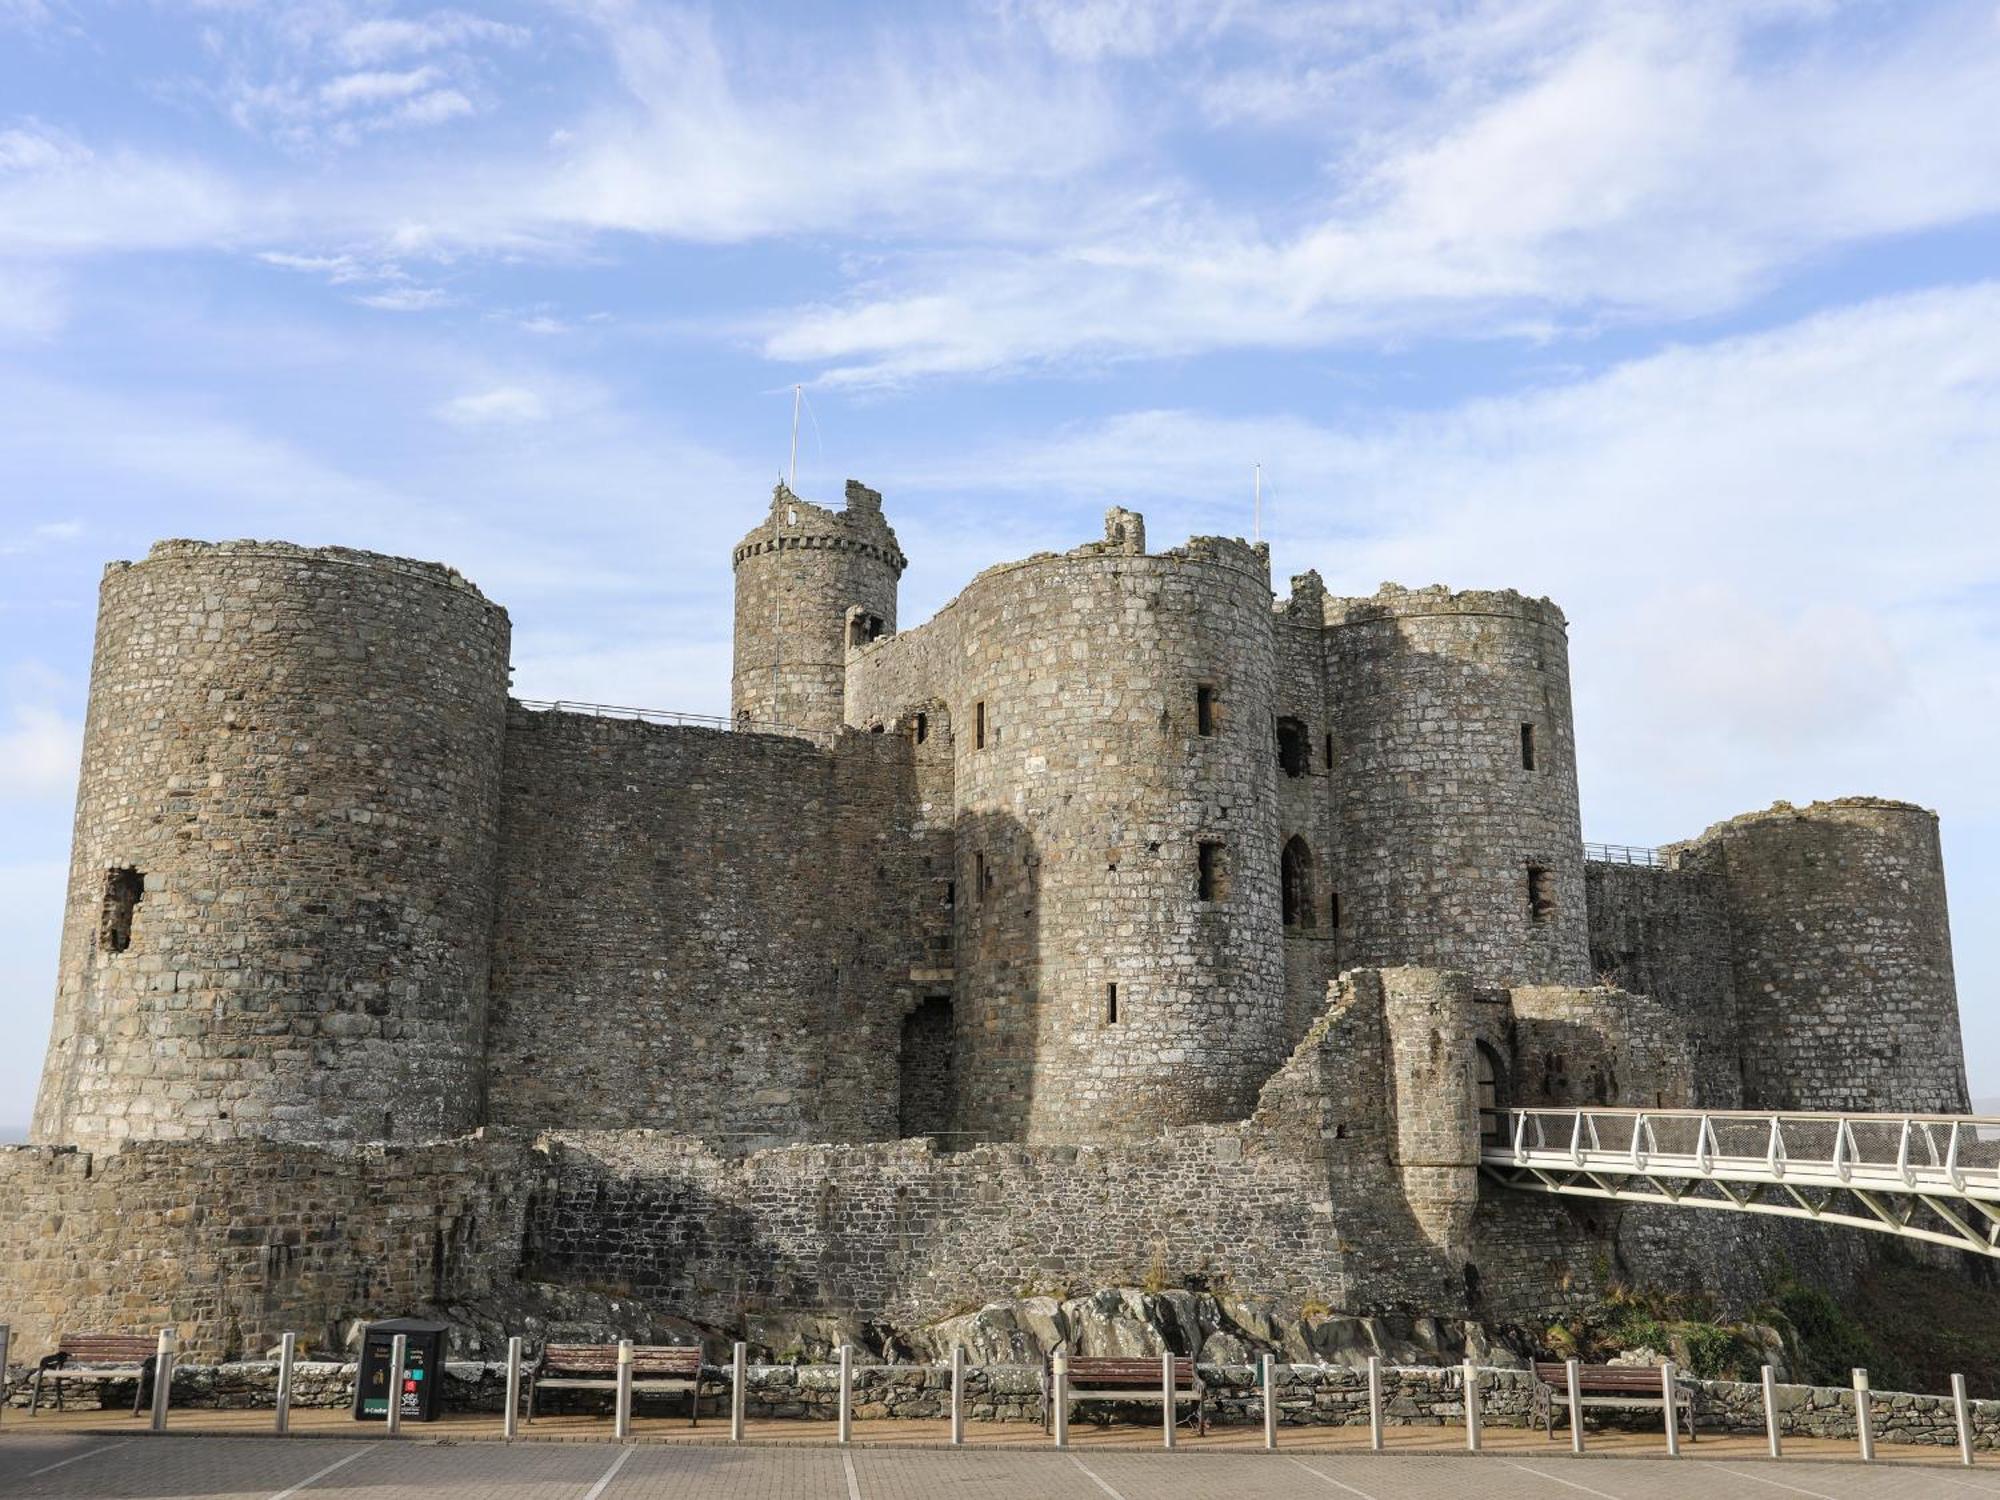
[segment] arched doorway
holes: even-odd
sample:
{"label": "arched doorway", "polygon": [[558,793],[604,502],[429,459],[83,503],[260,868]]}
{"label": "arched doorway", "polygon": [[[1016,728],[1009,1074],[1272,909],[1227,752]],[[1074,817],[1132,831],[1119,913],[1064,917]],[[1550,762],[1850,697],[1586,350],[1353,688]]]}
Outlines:
{"label": "arched doorway", "polygon": [[1504,1145],[1508,1142],[1507,1109],[1504,1068],[1495,1052],[1483,1041],[1476,1044],[1477,1062],[1477,1104],[1481,1145]]}

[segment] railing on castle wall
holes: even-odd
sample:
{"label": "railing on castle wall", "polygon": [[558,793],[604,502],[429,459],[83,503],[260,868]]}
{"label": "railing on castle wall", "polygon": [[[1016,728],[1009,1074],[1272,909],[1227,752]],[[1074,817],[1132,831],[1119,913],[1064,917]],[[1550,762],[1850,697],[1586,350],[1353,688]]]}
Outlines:
{"label": "railing on castle wall", "polygon": [[831,744],[838,736],[837,732],[780,723],[665,710],[565,700],[514,699],[515,703],[527,710],[541,712],[561,712],[630,720],[654,724],[712,729],[717,731],[773,734],[808,739],[821,744]]}
{"label": "railing on castle wall", "polygon": [[1586,841],[1583,846],[1585,861],[1651,867],[1663,867],[1666,863],[1657,848],[1592,842]]}

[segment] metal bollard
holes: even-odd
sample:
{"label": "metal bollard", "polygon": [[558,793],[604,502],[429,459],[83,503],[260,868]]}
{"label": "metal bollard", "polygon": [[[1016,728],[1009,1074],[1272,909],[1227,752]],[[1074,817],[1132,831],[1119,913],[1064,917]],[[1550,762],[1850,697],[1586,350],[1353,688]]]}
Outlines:
{"label": "metal bollard", "polygon": [[519,1428],[521,1372],[523,1341],[520,1336],[510,1336],[507,1349],[505,1388],[506,1405],[503,1426],[503,1437],[510,1439],[517,1437]]}
{"label": "metal bollard", "polygon": [[403,1386],[406,1379],[407,1335],[399,1333],[393,1336],[391,1348],[389,1388],[387,1394],[386,1425],[388,1436],[399,1436],[401,1426]]}
{"label": "metal bollard", "polygon": [[1462,1369],[1462,1383],[1464,1402],[1466,1433],[1466,1444],[1468,1451],[1479,1452],[1481,1443],[1478,1376],[1475,1364],[1469,1359],[1464,1362]]}
{"label": "metal bollard", "polygon": [[1580,1389],[1580,1369],[1579,1360],[1571,1359],[1566,1362],[1566,1379],[1571,1428],[1571,1444],[1573,1453],[1581,1453],[1586,1449],[1582,1420],[1582,1405]]}
{"label": "metal bollard", "polygon": [[1870,1392],[1868,1374],[1865,1368],[1856,1367],[1853,1371],[1853,1383],[1858,1440],[1861,1460],[1865,1462],[1872,1462],[1874,1457],[1874,1445],[1872,1429]]}
{"label": "metal bollard", "polygon": [[1772,1365],[1764,1364],[1761,1370],[1761,1381],[1766,1422],[1769,1456],[1774,1459],[1782,1457],[1780,1426],[1776,1404],[1774,1371]]}
{"label": "metal bollard", "polygon": [[1381,1360],[1379,1356],[1371,1355],[1368,1359],[1367,1370],[1370,1437],[1370,1446],[1373,1451],[1382,1451],[1384,1447],[1384,1410]]}
{"label": "metal bollard", "polygon": [[[0,1392],[4,1392],[11,1338],[11,1329],[9,1325],[0,1322]],[[5,1401],[0,1399],[0,1411],[4,1411]]]}
{"label": "metal bollard", "polygon": [[617,1352],[616,1389],[614,1424],[614,1438],[619,1441],[627,1440],[630,1435],[633,1371],[633,1345],[630,1339],[620,1339]]}
{"label": "metal bollard", "polygon": [[1164,1412],[1163,1421],[1163,1446],[1170,1451],[1176,1444],[1176,1396],[1174,1362],[1174,1356],[1169,1351],[1162,1354],[1162,1388]]}
{"label": "metal bollard", "polygon": [[965,1352],[963,1346],[954,1345],[952,1352],[951,1369],[950,1442],[952,1446],[963,1446],[965,1439]]}
{"label": "metal bollard", "polygon": [[1671,1360],[1661,1366],[1662,1393],[1665,1416],[1666,1453],[1671,1457],[1677,1457],[1680,1451],[1677,1424],[1677,1385],[1675,1368]]}
{"label": "metal bollard", "polygon": [[1068,1445],[1068,1362],[1066,1354],[1058,1352],[1053,1361],[1051,1396],[1052,1404],[1052,1431],[1054,1444],[1057,1449],[1066,1449]]}
{"label": "metal bollard", "polygon": [[166,1431],[170,1403],[172,1374],[174,1363],[175,1331],[171,1326],[160,1329],[156,1346],[151,1423],[151,1430],[156,1433]]}
{"label": "metal bollard", "polygon": [[731,1389],[730,1434],[732,1442],[743,1442],[745,1434],[745,1419],[747,1407],[747,1343],[739,1341],[733,1344]]}
{"label": "metal bollard", "polygon": [[[1974,1465],[1973,1440],[1965,1376],[1954,1373],[1951,1378],[1951,1386],[1959,1448],[1962,1465],[1969,1467]],[[4,1349],[4,1329],[0,1329],[0,1349]]]}
{"label": "metal bollard", "polygon": [[1278,1418],[1274,1365],[1272,1356],[1267,1353],[1262,1356],[1262,1378],[1264,1433],[1264,1446],[1268,1449],[1276,1449]]}
{"label": "metal bollard", "polygon": [[837,1439],[840,1444],[845,1445],[851,1443],[852,1427],[852,1347],[844,1344],[839,1349],[839,1377]]}
{"label": "metal bollard", "polygon": [[275,1431],[279,1436],[289,1433],[289,1421],[292,1398],[293,1372],[296,1350],[296,1333],[288,1331],[281,1336],[276,1402]]}

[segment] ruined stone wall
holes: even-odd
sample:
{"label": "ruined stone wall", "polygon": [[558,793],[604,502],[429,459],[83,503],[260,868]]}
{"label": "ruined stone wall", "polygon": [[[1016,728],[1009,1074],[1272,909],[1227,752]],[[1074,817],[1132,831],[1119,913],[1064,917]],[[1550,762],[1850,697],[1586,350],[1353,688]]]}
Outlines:
{"label": "ruined stone wall", "polygon": [[1650,998],[1609,988],[1519,987],[1510,992],[1514,1104],[1566,1108],[1595,1104],[1621,1108],[1686,1108],[1692,1103],[1692,1050],[1685,1027],[1667,1007]]}
{"label": "ruined stone wall", "polygon": [[[1146,555],[1137,518],[1115,511],[1107,541],[986,571],[928,624],[868,649],[848,670],[850,720],[878,723],[926,700],[948,704],[955,741],[957,1114],[959,1129],[997,1140],[1077,1141],[1145,1138],[1172,1124],[1240,1118],[1285,1050],[1273,726],[1275,667],[1265,555],[1238,542],[1205,538],[1163,555]],[[1201,896],[1202,845],[1212,845],[1211,898]],[[1210,734],[1201,734],[1199,694],[1212,692]]]}
{"label": "ruined stone wall", "polygon": [[470,1137],[425,1145],[316,1147],[249,1140],[226,1142],[131,1142],[109,1155],[35,1146],[0,1148],[0,1303],[13,1327],[17,1358],[48,1351],[62,1331],[143,1333],[172,1324],[190,1358],[230,1358],[266,1352],[286,1330],[301,1332],[311,1346],[340,1347],[347,1320],[423,1312],[506,1288],[518,1267],[524,1209],[542,1163],[518,1141]]}
{"label": "ruined stone wall", "polygon": [[1726,882],[1718,875],[1689,870],[1590,862],[1586,865],[1591,967],[1597,978],[1631,993],[1647,995],[1668,1008],[1686,1028],[1693,1048],[1694,1104],[1715,1108],[1737,1108],[1743,1098]]}
{"label": "ruined stone wall", "polygon": [[731,1151],[788,1141],[878,1139],[898,1135],[898,1057],[903,1019],[927,992],[918,908],[938,900],[918,829],[915,748],[905,735],[844,734],[831,748],[804,739],[516,709],[509,714],[489,1052],[490,1116],[493,1123],[538,1128],[653,1128],[698,1134]]}
{"label": "ruined stone wall", "polygon": [[[1483,983],[1575,983],[1587,980],[1588,946],[1565,620],[1554,604],[1509,593],[1385,588],[1372,598],[1329,600],[1326,604],[1335,736],[1343,963],[1350,966],[1412,964],[1461,970]],[[1534,731],[1534,769],[1523,765],[1523,725]],[[1545,872],[1531,901],[1529,870]]]}
{"label": "ruined stone wall", "polygon": [[[803,501],[781,484],[776,488],[768,516],[734,548],[735,594],[732,715],[742,722],[829,732],[842,726],[845,665],[851,635],[892,634],[896,626],[897,583],[907,563],[884,517],[879,493],[849,480],[844,510],[835,511]],[[850,629],[850,611],[859,611],[856,625]]]}
{"label": "ruined stone wall", "polygon": [[1667,851],[1680,870],[1710,875],[1727,891],[1745,1103],[1748,1107],[1963,1113],[1968,1102],[1936,815],[1907,803],[1853,797],[1799,808],[1784,803],[1716,825],[1699,838]]}
{"label": "ruined stone wall", "polygon": [[273,543],[168,541],[139,562],[111,564],[103,580],[52,1037],[34,1124],[35,1140],[102,1147],[129,1138],[412,1139],[464,1130],[482,1118],[481,1053],[509,637],[506,615],[451,569],[359,552]]}

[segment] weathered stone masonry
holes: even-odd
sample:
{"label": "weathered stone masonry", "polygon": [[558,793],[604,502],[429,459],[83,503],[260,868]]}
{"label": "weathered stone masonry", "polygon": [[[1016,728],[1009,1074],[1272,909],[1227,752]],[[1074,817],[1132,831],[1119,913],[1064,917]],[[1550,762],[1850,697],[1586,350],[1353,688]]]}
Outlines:
{"label": "weathered stone masonry", "polygon": [[105,574],[55,1015],[32,1147],[0,1152],[0,1301],[30,1348],[63,1326],[177,1323],[197,1350],[229,1354],[375,1312],[437,1308],[489,1325],[523,1288],[632,1287],[644,1313],[727,1321],[778,1310],[917,1321],[1023,1286],[1164,1277],[1342,1308],[1532,1319],[1614,1270],[1704,1280],[1671,1216],[1482,1194],[1475,1174],[1482,1105],[1599,1102],[1962,1109],[1964,1086],[1935,818],[1908,805],[1861,798],[1734,819],[1644,869],[1585,865],[1580,842],[1565,619],[1548,600],[1427,588],[1337,600],[1309,573],[1274,601],[1264,549],[1217,537],[1149,553],[1140,516],[1114,509],[1102,540],[986,570],[928,623],[897,633],[901,551],[874,492],[853,484],[839,512],[780,491],[738,549],[734,733],[532,710],[507,697],[508,618],[451,569],[342,549],[172,541]]}

